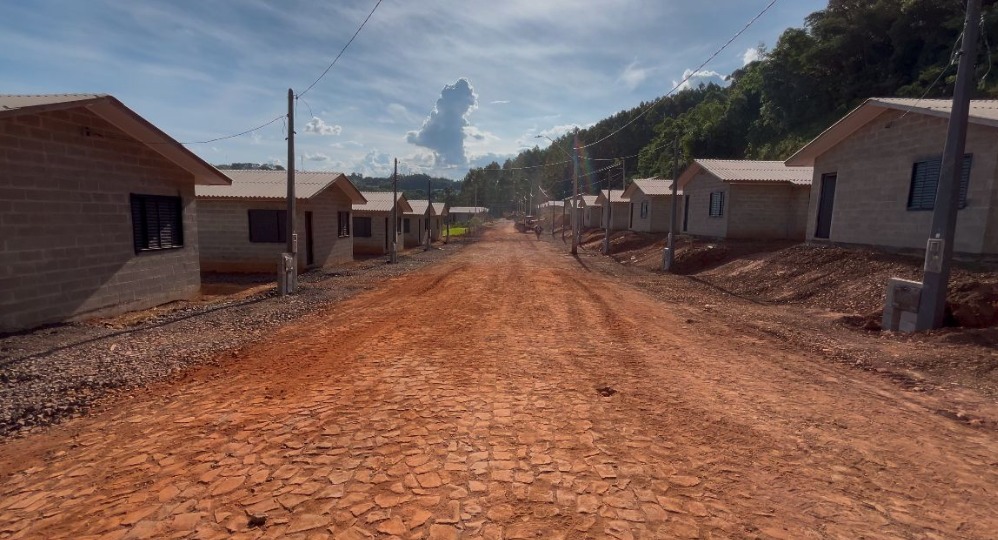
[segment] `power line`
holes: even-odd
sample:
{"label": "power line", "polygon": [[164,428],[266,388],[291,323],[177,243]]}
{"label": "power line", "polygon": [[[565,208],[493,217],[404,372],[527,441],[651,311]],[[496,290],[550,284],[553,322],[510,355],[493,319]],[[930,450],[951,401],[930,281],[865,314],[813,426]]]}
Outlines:
{"label": "power line", "polygon": [[[778,0],[771,0],[769,4],[736,33],[723,45],[681,81],[674,86],[663,98],[671,95],[685,84],[725,50],[750,27],[764,15],[776,4]],[[605,137],[592,143],[579,147],[581,149],[590,147],[609,139],[619,133],[645,115],[654,105],[658,101],[650,102],[645,109],[618,129],[612,132]]]}
{"label": "power line", "polygon": [[329,65],[318,78],[314,81],[303,91],[297,94],[296,98],[300,98],[311,90],[319,81],[325,77],[351,44],[373,15],[382,2],[384,0],[378,0],[374,7],[352,36]]}
{"label": "power line", "polygon": [[244,135],[268,126],[280,120],[284,119],[287,115],[280,115],[264,124],[235,134],[224,136],[202,141],[181,142],[182,145],[206,144],[222,140],[230,139]]}

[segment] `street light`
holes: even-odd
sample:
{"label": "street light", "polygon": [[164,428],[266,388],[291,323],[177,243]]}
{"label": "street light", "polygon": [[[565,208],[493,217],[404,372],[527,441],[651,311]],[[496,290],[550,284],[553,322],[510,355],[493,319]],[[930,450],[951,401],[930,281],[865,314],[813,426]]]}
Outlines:
{"label": "street light", "polygon": [[[577,255],[580,236],[580,231],[577,207],[578,197],[578,178],[577,151],[570,155],[566,151],[556,144],[554,140],[544,135],[536,135],[535,138],[543,138],[547,139],[551,142],[553,147],[557,148],[572,160],[573,166],[573,187],[572,210],[571,219],[573,232],[572,237],[571,254]],[[578,131],[576,128],[575,137]]]}

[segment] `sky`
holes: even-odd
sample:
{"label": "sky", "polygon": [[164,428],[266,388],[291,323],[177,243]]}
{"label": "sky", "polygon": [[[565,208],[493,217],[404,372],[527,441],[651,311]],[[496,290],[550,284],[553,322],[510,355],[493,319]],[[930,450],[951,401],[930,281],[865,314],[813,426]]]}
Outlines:
{"label": "sky", "polygon": [[[396,157],[403,173],[419,172],[459,179],[471,168],[514,156],[523,149],[550,143],[537,135],[553,137],[665,95],[771,2],[767,0],[383,0],[361,32],[325,77],[315,83],[375,6],[375,0],[0,0],[0,94],[109,93],[180,142],[206,141],[261,127],[237,137],[187,147],[212,164],[239,162],[287,164],[285,113],[289,88],[299,95],[295,112],[296,168],[387,175]],[[758,56],[759,45],[771,47],[786,28],[802,26],[805,16],[826,6],[828,0],[781,0],[690,82],[718,81]]]}

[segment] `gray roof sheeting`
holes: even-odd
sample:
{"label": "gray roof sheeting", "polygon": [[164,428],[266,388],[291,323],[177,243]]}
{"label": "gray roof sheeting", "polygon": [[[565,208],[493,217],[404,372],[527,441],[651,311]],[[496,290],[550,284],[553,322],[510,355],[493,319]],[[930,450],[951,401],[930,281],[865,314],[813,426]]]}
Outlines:
{"label": "gray roof sheeting", "polygon": [[[279,199],[287,199],[287,171],[246,170],[225,170],[221,172],[233,182],[228,186],[196,186],[196,195],[201,198]],[[350,196],[352,202],[366,200],[343,173],[335,172],[295,172],[295,199],[311,199],[333,185],[337,185]]]}

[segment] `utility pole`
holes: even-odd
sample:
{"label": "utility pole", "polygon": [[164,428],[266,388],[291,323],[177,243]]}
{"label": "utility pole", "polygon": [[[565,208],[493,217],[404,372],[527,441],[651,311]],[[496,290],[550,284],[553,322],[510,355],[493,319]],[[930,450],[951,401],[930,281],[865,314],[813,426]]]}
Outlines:
{"label": "utility pole", "polygon": [[573,232],[572,236],[571,255],[577,255],[578,251],[578,246],[580,238],[580,226],[577,208],[577,200],[579,195],[578,190],[578,129],[576,127],[573,138],[573,201],[572,224]]}
{"label": "utility pole", "polygon": [[[610,253],[610,241],[612,212],[612,178],[610,175],[612,172],[608,174],[607,203],[607,221],[605,229],[604,248],[604,254],[609,255]],[[621,159],[622,181],[622,188],[626,189],[625,181],[626,183],[625,160]]]}
{"label": "utility pole", "polygon": [[444,242],[445,244],[449,243],[450,216],[449,215],[449,203],[451,198],[450,193],[450,189],[448,186],[445,190],[445,210],[447,213],[447,219],[444,220],[445,230],[445,237]]}
{"label": "utility pole", "polygon": [[286,226],[286,253],[282,255],[281,268],[281,273],[279,277],[279,289],[282,296],[294,293],[296,289],[297,275],[297,239],[295,233],[295,215],[296,211],[295,186],[295,176],[294,161],[295,157],[294,142],[294,92],[289,87],[288,94],[288,152]]}
{"label": "utility pole", "polygon": [[433,211],[432,200],[432,181],[428,177],[427,184],[427,197],[428,204],[425,228],[426,237],[425,242],[425,250],[429,250],[431,247],[430,235],[431,237],[431,223]]}
{"label": "utility pole", "polygon": [[970,105],[976,62],[982,0],[967,0],[967,10],[959,66],[938,183],[929,238],[926,247],[923,281],[915,329],[921,331],[942,327],[944,319],[948,285],[950,275],[960,194],[960,181],[962,174]]}
{"label": "utility pole", "polygon": [[393,188],[393,202],[391,216],[391,227],[392,231],[391,235],[390,254],[390,264],[397,264],[397,248],[398,226],[398,206],[397,183],[398,161],[395,157],[394,164],[394,169],[392,178]]}
{"label": "utility pole", "polygon": [[561,222],[562,229],[561,234],[561,238],[564,243],[565,235],[565,219],[564,219],[567,209],[567,205],[568,207],[567,201],[563,201],[563,214]]}
{"label": "utility pole", "polygon": [[663,271],[671,271],[672,266],[674,261],[675,249],[674,239],[677,227],[678,197],[679,155],[678,134],[674,141],[673,164],[673,176],[671,190],[672,193],[671,200],[670,231],[668,237],[667,246],[663,261]]}

